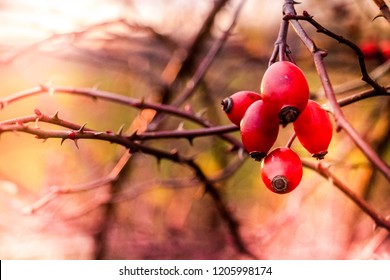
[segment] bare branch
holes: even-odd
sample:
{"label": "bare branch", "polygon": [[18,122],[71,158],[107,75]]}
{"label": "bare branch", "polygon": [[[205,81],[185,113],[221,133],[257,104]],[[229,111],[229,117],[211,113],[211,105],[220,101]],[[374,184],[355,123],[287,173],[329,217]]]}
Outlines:
{"label": "bare branch", "polygon": [[380,11],[380,15],[378,16],[382,16],[388,21],[386,22],[390,23],[390,12],[389,8],[385,2],[386,1],[380,0],[373,0],[373,1],[378,7]]}
{"label": "bare branch", "polygon": [[330,180],[333,184],[335,186],[340,190],[350,199],[365,213],[373,219],[377,226],[385,228],[390,232],[390,221],[382,216],[374,209],[365,200],[361,198],[356,194],[345,184],[338,178],[329,170],[329,166],[323,161],[319,161],[315,162],[303,159],[302,160],[302,164],[306,167],[312,169],[325,178]]}
{"label": "bare branch", "polygon": [[[315,65],[327,98],[331,107],[331,110],[334,115],[338,130],[343,129],[372,163],[375,166],[383,173],[387,180],[390,180],[390,166],[380,158],[377,154],[357,132],[350,123],[346,120],[340,107],[337,102],[335,94],[323,61],[324,56],[324,52],[317,48],[317,47],[307,34],[300,24],[298,19],[304,19],[312,23],[312,17],[305,13],[305,16],[297,18],[293,1],[289,0],[285,0],[285,20],[289,20],[297,34],[312,54]],[[335,34],[316,24],[314,25],[324,33],[345,43],[352,48],[358,53],[359,60],[364,80],[370,84],[376,90],[385,94],[387,94],[385,89],[370,78],[365,67],[364,57],[359,48],[351,42],[344,39],[340,36]]]}
{"label": "bare branch", "polygon": [[[162,112],[189,120],[204,127],[211,127],[212,125],[206,120],[191,112],[180,110],[175,106],[148,102],[110,92],[89,88],[80,88],[55,86],[41,86],[15,93],[4,97],[0,99],[0,110],[13,103],[35,95],[49,93],[49,94],[62,93],[78,96],[82,96],[109,101],[139,109],[150,109],[155,110],[158,112]],[[234,149],[240,149],[241,145],[236,139],[226,135],[219,135],[225,140],[232,144]]]}

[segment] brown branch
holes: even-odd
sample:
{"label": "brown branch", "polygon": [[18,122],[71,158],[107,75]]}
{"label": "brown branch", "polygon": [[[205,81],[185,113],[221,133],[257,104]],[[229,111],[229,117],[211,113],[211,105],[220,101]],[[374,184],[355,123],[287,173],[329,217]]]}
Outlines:
{"label": "brown branch", "polygon": [[380,11],[380,15],[382,16],[386,19],[389,24],[390,22],[390,12],[389,8],[385,2],[386,1],[380,0],[373,0],[373,1],[378,7]]}
{"label": "brown branch", "polygon": [[105,176],[105,177],[82,184],[71,186],[54,186],[50,187],[48,192],[41,197],[36,201],[30,205],[23,207],[21,211],[26,214],[33,214],[41,208],[60,195],[84,192],[96,189],[112,183],[118,178],[110,175]]}
{"label": "brown branch", "polygon": [[[194,159],[182,156],[176,151],[168,152],[154,148],[142,145],[136,142],[129,141],[128,139],[107,133],[97,133],[93,131],[56,131],[30,127],[22,124],[17,124],[13,125],[6,125],[0,126],[0,132],[11,131],[20,131],[35,135],[40,139],[58,138],[63,139],[69,139],[75,142],[77,146],[77,139],[88,139],[101,140],[122,145],[130,149],[130,152],[140,152],[154,156],[159,160],[164,159],[177,163],[185,165],[194,171],[197,178],[205,185],[206,193],[210,194],[214,201],[219,212],[228,225],[230,231],[234,237],[235,244],[239,251],[249,255],[254,258],[256,258],[247,248],[240,237],[239,230],[239,223],[234,219],[230,210],[224,205],[222,197],[212,181],[205,175],[203,171]],[[41,207],[61,193],[62,189],[54,189],[34,204],[34,205],[24,209],[30,213],[34,212],[37,208]],[[108,177],[84,186],[85,190],[96,187],[99,184],[111,183],[115,178]]]}
{"label": "brown branch", "polygon": [[[334,86],[334,90],[336,94],[340,94],[350,92],[354,90],[356,90],[363,89],[367,87],[367,83],[360,79],[361,80],[357,80],[347,81],[343,83]],[[387,60],[387,61],[375,68],[374,70],[370,71],[369,76],[374,80],[378,80],[378,79],[386,74],[390,68],[390,60]],[[321,89],[317,92],[322,94]],[[377,95],[381,95],[380,91]],[[388,90],[388,88],[385,89]]]}
{"label": "brown branch", "polygon": [[[351,41],[347,39],[342,36],[338,35],[327,29],[317,22],[308,12],[304,11],[303,16],[294,15],[290,14],[285,17],[285,19],[303,20],[307,21],[317,29],[317,32],[322,33],[336,40],[340,43],[344,44],[352,49],[357,55],[360,68],[362,76],[362,80],[374,88],[377,92],[383,92],[386,90],[371,78],[368,72],[365,62],[364,55],[360,48],[355,44]],[[311,44],[308,40],[305,45],[309,45]],[[293,23],[298,27],[299,24]]]}
{"label": "brown branch", "polygon": [[[0,133],[16,131],[24,132],[35,135],[41,139],[57,138],[64,139],[69,139],[69,133],[73,132],[72,136],[72,140],[85,139],[93,139],[106,141],[123,145],[127,147],[131,146],[131,144],[126,145],[125,142],[152,140],[172,138],[187,138],[191,143],[194,138],[210,136],[214,135],[218,136],[222,134],[237,131],[240,129],[236,126],[232,125],[208,127],[197,129],[185,130],[181,129],[177,130],[158,131],[152,132],[142,132],[129,135],[123,134],[121,127],[117,133],[109,131],[103,132],[91,129],[85,126],[70,122],[59,118],[57,113],[53,116],[49,116],[36,109],[36,114],[29,116],[16,118],[0,122]],[[38,128],[39,121],[71,129],[74,131],[45,130]],[[28,123],[35,123],[36,127],[33,129],[27,126]]]}
{"label": "brown branch", "polygon": [[[185,101],[189,99],[195,91],[218,54],[226,42],[230,35],[232,30],[235,26],[239,15],[244,4],[246,0],[243,0],[239,5],[236,10],[234,14],[230,24],[219,39],[215,41],[211,47],[202,61],[201,61],[194,74],[189,81],[186,82],[186,86],[182,92],[172,101],[171,105],[176,106],[182,105]],[[149,126],[149,130],[156,130],[156,127],[164,120],[165,116],[160,114],[153,120],[153,122]],[[235,144],[236,148],[238,143]],[[177,75],[176,79],[179,77]]]}
{"label": "brown branch", "polygon": [[306,167],[315,171],[322,176],[327,179],[331,181],[334,186],[335,186],[341,191],[350,199],[365,213],[373,219],[377,226],[382,227],[390,231],[390,221],[384,217],[379,214],[376,210],[372,208],[370,204],[356,194],[345,184],[330,171],[328,166],[325,162],[321,161],[314,162],[308,160],[302,159],[302,164]]}
{"label": "brown branch", "polygon": [[[312,54],[315,65],[327,98],[329,102],[331,111],[334,115],[338,130],[342,128],[371,162],[376,167],[380,170],[387,180],[390,180],[390,168],[388,164],[381,159],[378,155],[357,132],[344,116],[342,111],[338,103],[331,83],[323,61],[324,56],[324,52],[319,49],[309,37],[296,18],[296,13],[294,7],[294,2],[290,0],[286,0],[284,6],[286,15],[284,20],[289,20],[297,34]],[[363,64],[362,73],[367,82],[369,82],[371,78],[364,75],[367,73],[364,62],[364,56],[363,58]],[[375,82],[369,85],[373,85],[374,89],[385,93],[385,89],[380,86]],[[350,46],[355,49],[353,44],[346,43]],[[304,16],[305,19],[312,18],[309,16]],[[327,35],[333,33],[325,32]],[[358,61],[361,61],[360,56]],[[341,38],[337,37],[341,40]]]}
{"label": "brown branch", "polygon": [[[0,98],[0,109],[2,109],[13,103],[35,95],[48,93],[50,94],[63,93],[78,96],[83,96],[112,102],[142,110],[143,109],[150,109],[186,119],[205,127],[211,127],[212,125],[206,120],[198,116],[192,112],[180,110],[175,106],[156,103],[152,103],[137,99],[121,95],[111,92],[88,88],[60,87],[62,86],[45,86],[41,85],[41,86],[36,87],[22,91]],[[233,145],[233,150],[241,149],[242,147],[241,143],[236,139],[227,135],[220,135],[220,137]]]}
{"label": "brown branch", "polygon": [[172,105],[178,106],[182,104],[186,100],[191,97],[191,96],[197,87],[214,60],[230,36],[232,31],[235,26],[237,22],[238,17],[245,2],[245,0],[241,1],[234,14],[230,24],[222,34],[222,35],[219,39],[215,41],[209,50],[204,58],[199,65],[194,74],[191,78],[183,92],[179,94],[178,98],[175,99],[172,103]]}
{"label": "brown branch", "polygon": [[280,62],[286,60],[286,55],[292,62],[291,52],[289,49],[287,42],[288,26],[289,26],[288,21],[281,21],[281,22],[277,38],[275,42],[275,46],[272,54],[269,60],[268,66],[269,64],[269,66],[275,62],[276,62],[278,58]]}
{"label": "brown branch", "polygon": [[220,0],[214,1],[214,5],[213,7],[204,21],[201,27],[195,36],[191,44],[187,50],[187,55],[183,61],[180,70],[177,75],[179,77],[183,77],[189,74],[194,70],[193,67],[195,64],[196,56],[201,52],[201,48],[204,42],[209,35],[210,31],[214,24],[215,18],[218,13],[226,4],[230,0]]}
{"label": "brown branch", "polygon": [[386,87],[386,91],[384,92],[379,92],[373,89],[368,90],[348,96],[338,100],[337,103],[338,101],[339,106],[343,107],[368,98],[379,96],[386,96],[390,97],[390,87]]}
{"label": "brown branch", "polygon": [[131,135],[128,139],[143,141],[153,139],[158,139],[181,138],[185,138],[191,142],[195,138],[200,137],[204,137],[212,135],[224,135],[222,134],[238,131],[240,128],[235,125],[226,125],[224,126],[219,126],[203,128],[198,129],[186,130],[180,130],[182,129],[177,130],[157,131],[147,132]]}

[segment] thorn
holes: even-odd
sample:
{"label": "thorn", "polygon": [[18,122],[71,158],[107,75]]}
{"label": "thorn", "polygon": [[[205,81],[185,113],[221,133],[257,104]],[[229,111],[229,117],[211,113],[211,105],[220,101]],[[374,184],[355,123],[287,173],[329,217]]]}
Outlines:
{"label": "thorn", "polygon": [[83,132],[84,134],[84,130],[87,123],[84,123],[77,132],[82,134]]}
{"label": "thorn", "polygon": [[54,89],[56,88],[54,88],[50,86],[51,87],[47,87],[47,90],[49,94],[49,96],[53,96],[56,90]]}
{"label": "thorn", "polygon": [[295,1],[291,2],[294,4],[292,5],[297,5],[303,3],[301,2]]}
{"label": "thorn", "polygon": [[[76,137],[76,133],[75,131],[71,131],[68,136],[68,138],[74,141],[76,147],[79,149],[78,142],[77,143],[78,139]],[[65,142],[65,138],[63,138],[63,140],[61,144],[63,143],[64,140]]]}
{"label": "thorn", "polygon": [[338,133],[344,128],[336,121],[336,126],[335,131]]}
{"label": "thorn", "polygon": [[77,148],[78,150],[79,148],[78,143],[78,139],[75,139],[73,140],[75,145]]}
{"label": "thorn", "polygon": [[200,117],[201,118],[206,114],[207,110],[207,108],[203,108],[205,109],[201,109],[198,113],[197,111],[196,116]]}
{"label": "thorn", "polygon": [[61,146],[65,140],[66,140],[66,138],[62,138],[61,142]]}
{"label": "thorn", "polygon": [[22,214],[25,215],[30,215],[34,214],[35,211],[34,210],[31,206],[25,206],[27,207],[23,207],[21,210]]}
{"label": "thorn", "polygon": [[38,126],[39,118],[36,118],[35,123],[35,128],[38,129],[39,129],[39,124]]}
{"label": "thorn", "polygon": [[239,159],[242,159],[240,160],[244,159],[245,155],[245,150],[242,148],[241,147],[238,151],[238,155]]}
{"label": "thorn", "polygon": [[144,96],[143,95],[139,101],[139,108],[142,109],[144,108],[145,100]]}
{"label": "thorn", "polygon": [[384,15],[380,12],[378,15],[373,18],[371,22],[372,22],[377,19],[381,17],[384,17]]}
{"label": "thorn", "polygon": [[100,86],[100,83],[97,83],[90,89],[94,90],[98,90]]}
{"label": "thorn", "polygon": [[161,163],[162,159],[160,156],[156,156],[157,163],[158,167],[161,167]]}
{"label": "thorn", "polygon": [[[68,138],[74,141],[76,147],[79,149],[78,142],[77,143],[78,139],[75,137],[77,136],[75,131],[71,131],[68,136]],[[61,144],[62,144],[65,139],[64,137],[63,140]]]}
{"label": "thorn", "polygon": [[[131,135],[126,138],[131,139],[135,137],[136,137],[136,136],[138,132],[138,130],[135,130]],[[117,135],[122,136],[120,134]]]}
{"label": "thorn", "polygon": [[187,137],[186,139],[188,140],[190,145],[193,146],[193,143],[194,137]]}
{"label": "thorn", "polygon": [[171,150],[171,154],[175,159],[179,160],[180,158],[179,153],[177,149],[173,149]]}
{"label": "thorn", "polygon": [[179,131],[183,131],[184,129],[184,122],[180,122],[177,129],[175,130]]}
{"label": "thorn", "polygon": [[0,110],[4,109],[7,105],[7,102],[3,101],[0,101]]}
{"label": "thorn", "polygon": [[59,120],[59,112],[58,109],[53,116],[50,117],[55,120]]}
{"label": "thorn", "polygon": [[[123,131],[125,124],[122,124],[119,128],[116,134],[120,136],[122,136]],[[135,133],[137,132],[136,130]]]}
{"label": "thorn", "polygon": [[39,86],[41,89],[41,91],[48,91],[48,86],[46,86],[42,84],[39,85]]}

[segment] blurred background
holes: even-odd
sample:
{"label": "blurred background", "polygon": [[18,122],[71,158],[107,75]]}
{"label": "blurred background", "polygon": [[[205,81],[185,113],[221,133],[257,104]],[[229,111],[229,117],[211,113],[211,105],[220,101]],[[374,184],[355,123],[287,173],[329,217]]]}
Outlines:
{"label": "blurred background", "polygon": [[[79,149],[70,141],[50,139],[43,143],[30,135],[19,133],[2,133],[0,140],[0,259],[240,259],[253,257],[238,249],[233,234],[212,198],[204,190],[203,185],[193,180],[193,172],[184,166],[143,154],[135,154],[129,161],[115,184],[107,184],[86,192],[60,195],[30,215],[22,212],[55,186],[64,187],[81,185],[108,175],[126,149],[113,144],[89,140],[78,141]],[[49,1],[3,0],[0,4],[0,98],[41,85],[47,85],[95,88],[149,101],[160,102],[176,96],[183,91],[200,63],[229,25],[240,1],[228,1],[217,11],[209,31],[197,48],[186,70],[175,76],[172,72],[193,42],[217,1],[152,0],[87,0]],[[390,259],[390,241],[387,231],[375,228],[373,221],[340,191],[313,171],[305,169],[302,182],[294,192],[286,195],[276,195],[265,188],[259,177],[260,164],[248,159],[231,171],[225,169],[239,158],[236,152],[227,152],[231,145],[216,136],[195,138],[192,145],[184,139],[149,141],[149,145],[168,151],[176,149],[185,156],[193,156],[210,179],[226,172],[227,176],[216,183],[223,202],[238,223],[238,235],[253,256],[263,259]],[[273,50],[282,16],[283,1],[265,1],[247,0],[227,42],[215,58],[200,85],[181,108],[199,113],[214,125],[230,124],[220,107],[220,100],[239,90],[259,90],[261,79]],[[304,0],[296,8],[299,14],[306,10],[325,27],[357,43],[367,55],[368,68],[383,86],[389,83],[390,32],[388,24],[382,17],[372,21],[378,13],[377,7],[367,0],[320,1]],[[0,112],[0,121],[33,114],[35,107],[50,116],[58,111],[61,118],[102,131],[117,131],[122,124],[126,130],[134,126],[134,120],[147,120],[138,110],[99,100],[62,94],[41,94],[5,106]],[[390,215],[390,188],[383,176],[373,168],[343,131],[335,134],[326,159],[331,165],[331,170],[352,190],[365,199],[383,216]],[[346,117],[385,161],[389,163],[389,98],[376,97],[355,103],[343,108]],[[360,72],[355,54],[349,48],[319,33],[306,22],[301,23],[318,47],[328,50],[325,64],[340,99],[368,88],[360,80]],[[310,54],[291,29],[287,40],[297,63],[306,74],[313,98],[322,104],[326,101]],[[170,116],[165,119],[161,129],[198,128],[195,124]],[[289,126],[282,130],[275,146],[285,145],[293,131]],[[292,147],[303,157],[311,157],[296,140]],[[171,96],[164,95],[168,83]],[[239,140],[239,133],[230,134]]]}

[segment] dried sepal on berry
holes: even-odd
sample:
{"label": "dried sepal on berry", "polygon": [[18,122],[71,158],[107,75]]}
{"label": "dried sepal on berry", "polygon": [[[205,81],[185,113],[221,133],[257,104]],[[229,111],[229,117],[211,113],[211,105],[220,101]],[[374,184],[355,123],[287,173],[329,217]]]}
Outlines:
{"label": "dried sepal on berry", "polygon": [[238,126],[239,126],[242,119],[248,107],[256,101],[261,99],[260,94],[252,91],[239,91],[221,101],[222,108],[227,115],[230,121]]}
{"label": "dried sepal on berry", "polygon": [[261,170],[261,177],[263,181],[267,188],[276,193],[281,194],[288,193],[294,190],[299,184],[302,178],[303,172],[302,165],[301,161],[299,157],[292,149],[283,147],[284,148],[277,148],[269,153],[264,159],[262,163]]}
{"label": "dried sepal on berry", "polygon": [[279,130],[279,124],[278,120],[274,118],[274,116],[268,109],[262,100],[258,100],[251,105],[247,110],[242,120],[240,127],[241,138],[243,145],[252,158],[258,161],[260,161],[266,156],[268,152],[274,144],[277,138]]}

